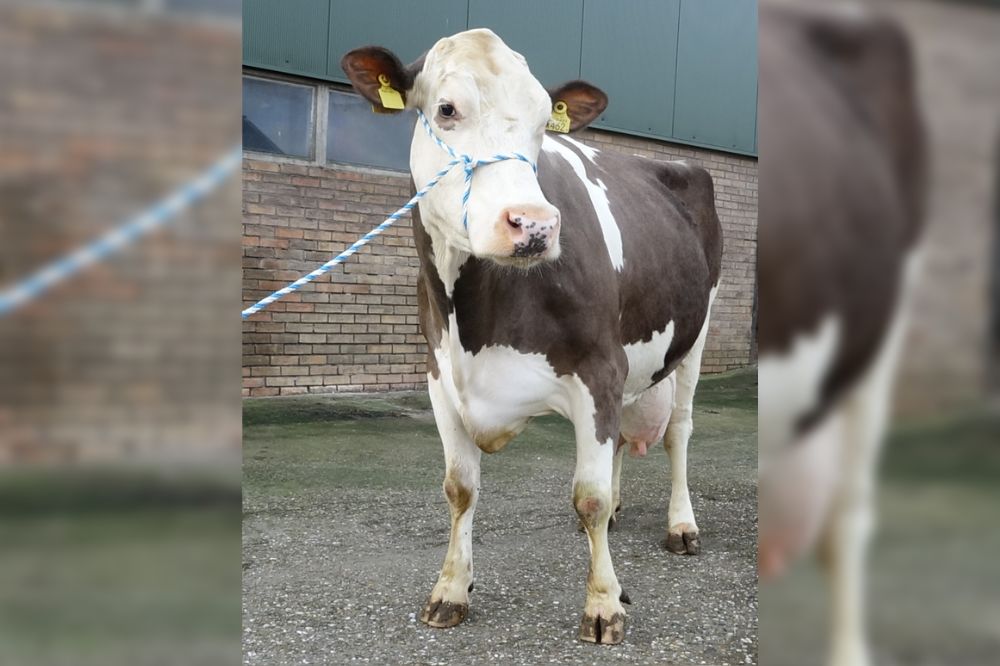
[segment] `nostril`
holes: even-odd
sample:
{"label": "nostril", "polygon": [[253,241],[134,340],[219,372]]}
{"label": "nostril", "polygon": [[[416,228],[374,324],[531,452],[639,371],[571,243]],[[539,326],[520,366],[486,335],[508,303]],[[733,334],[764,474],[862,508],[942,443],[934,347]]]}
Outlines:
{"label": "nostril", "polygon": [[516,229],[520,229],[522,225],[522,217],[518,216],[508,216],[508,223],[512,228]]}

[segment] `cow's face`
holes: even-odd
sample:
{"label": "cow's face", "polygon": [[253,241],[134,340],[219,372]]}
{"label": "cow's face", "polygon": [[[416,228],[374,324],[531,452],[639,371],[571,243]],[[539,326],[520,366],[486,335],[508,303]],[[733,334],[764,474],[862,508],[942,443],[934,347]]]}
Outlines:
{"label": "cow's face", "polygon": [[[478,29],[439,40],[425,56],[407,68],[391,53],[378,47],[366,47],[348,53],[341,63],[355,87],[381,111],[378,76],[387,76],[395,89],[403,94],[407,108],[422,110],[436,135],[458,153],[481,159],[504,153],[520,153],[537,164],[545,128],[555,102],[564,102],[573,132],[586,126],[604,110],[608,100],[602,91],[582,81],[571,82],[550,93],[533,77],[524,59],[490,30]],[[466,189],[464,172],[460,164],[420,201],[422,220],[453,247],[504,264],[526,266],[559,257],[560,212],[544,197],[531,164],[513,159],[476,168],[468,204],[468,227],[463,226],[462,199]],[[452,159],[417,122],[412,142],[410,164],[416,187],[422,187]]]}

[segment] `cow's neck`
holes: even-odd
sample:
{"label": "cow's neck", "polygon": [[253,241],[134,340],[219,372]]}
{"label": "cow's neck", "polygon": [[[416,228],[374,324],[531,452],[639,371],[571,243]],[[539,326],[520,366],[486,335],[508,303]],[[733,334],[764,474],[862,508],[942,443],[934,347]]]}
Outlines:
{"label": "cow's neck", "polygon": [[428,251],[425,256],[420,257],[421,261],[428,261],[432,262],[443,285],[446,294],[449,300],[453,297],[454,290],[461,266],[468,260],[471,255],[468,251],[462,249],[447,241],[443,234],[438,231],[438,226],[432,223],[423,225],[425,230],[431,241]]}

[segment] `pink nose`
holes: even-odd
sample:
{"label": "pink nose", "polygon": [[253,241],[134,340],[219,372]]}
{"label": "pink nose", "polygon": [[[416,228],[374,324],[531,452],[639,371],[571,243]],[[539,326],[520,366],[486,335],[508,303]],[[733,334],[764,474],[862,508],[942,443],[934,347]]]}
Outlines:
{"label": "pink nose", "polygon": [[550,207],[528,206],[506,208],[502,216],[502,223],[505,223],[507,233],[514,246],[513,257],[529,257],[543,254],[555,243],[558,237],[560,222],[558,211]]}

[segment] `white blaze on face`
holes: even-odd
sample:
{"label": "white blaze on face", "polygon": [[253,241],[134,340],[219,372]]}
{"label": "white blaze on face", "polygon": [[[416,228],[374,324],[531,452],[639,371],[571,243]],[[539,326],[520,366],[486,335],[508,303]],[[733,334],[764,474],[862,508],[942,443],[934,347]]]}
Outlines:
{"label": "white blaze on face", "polygon": [[[547,92],[531,73],[522,57],[510,49],[490,30],[471,30],[439,41],[428,53],[407,102],[421,108],[438,137],[459,153],[485,159],[500,153],[520,153],[536,163],[551,105]],[[535,207],[558,214],[543,195],[531,165],[519,160],[509,160],[479,167],[474,173],[468,209],[468,230],[462,226],[462,198],[465,191],[465,174],[460,164],[420,202],[422,218],[431,232],[455,247],[478,256],[509,256],[513,246],[498,222],[510,207]],[[418,120],[411,146],[410,165],[417,187],[421,187],[452,159],[426,132]],[[440,112],[444,103],[455,110],[452,118]]]}

